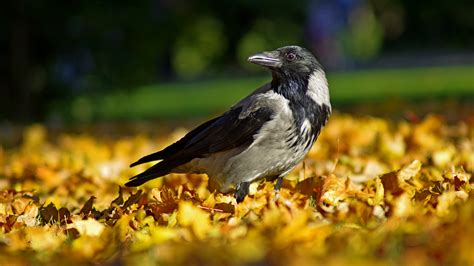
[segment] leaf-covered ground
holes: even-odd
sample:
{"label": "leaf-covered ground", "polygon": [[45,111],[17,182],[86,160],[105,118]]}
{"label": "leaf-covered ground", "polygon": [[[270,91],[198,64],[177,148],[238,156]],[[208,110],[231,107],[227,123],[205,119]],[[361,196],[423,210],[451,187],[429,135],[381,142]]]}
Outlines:
{"label": "leaf-covered ground", "polygon": [[474,200],[472,196],[474,164],[474,128],[471,120],[448,124],[439,117],[431,116],[417,122],[391,122],[381,118],[355,117],[339,114],[333,117],[306,159],[286,179],[278,196],[273,190],[273,183],[263,182],[251,185],[250,194],[243,203],[237,204],[232,196],[208,191],[206,175],[170,175],[147,184],[139,190],[120,187],[127,179],[145,168],[130,169],[127,165],[141,156],[161,148],[179,138],[186,131],[178,130],[166,136],[129,135],[113,139],[82,134],[60,134],[53,139],[45,127],[37,125],[25,129],[21,146],[0,149],[0,264],[80,264],[89,263],[153,265],[160,263],[164,265],[186,264],[195,265],[310,265],[317,263],[328,265],[438,265],[470,265],[474,263],[473,241],[474,237]]}

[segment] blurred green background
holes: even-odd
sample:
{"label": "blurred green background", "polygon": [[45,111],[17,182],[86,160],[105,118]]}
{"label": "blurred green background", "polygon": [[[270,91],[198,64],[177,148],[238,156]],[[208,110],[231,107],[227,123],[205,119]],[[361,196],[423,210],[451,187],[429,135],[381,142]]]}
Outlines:
{"label": "blurred green background", "polygon": [[398,101],[442,101],[448,98],[469,104],[474,98],[474,1],[346,0],[260,1],[241,0],[229,1],[192,0],[96,1],[45,1],[6,0],[0,18],[0,123],[43,121],[64,124],[79,122],[114,121],[205,116],[222,111],[257,87],[268,81],[270,77],[265,71],[246,62],[247,57],[253,53],[291,44],[303,45],[312,51],[327,69],[334,106],[340,108],[373,102]]}

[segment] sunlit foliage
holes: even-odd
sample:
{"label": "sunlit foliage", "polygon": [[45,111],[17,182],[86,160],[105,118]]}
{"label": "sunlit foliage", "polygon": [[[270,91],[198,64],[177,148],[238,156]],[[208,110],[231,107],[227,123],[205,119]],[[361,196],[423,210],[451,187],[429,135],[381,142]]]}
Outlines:
{"label": "sunlit foliage", "polygon": [[129,135],[113,139],[84,134],[54,134],[40,124],[25,129],[22,144],[16,147],[0,149],[0,264],[79,263],[123,263],[133,265],[179,264],[206,265],[278,264],[285,265],[310,265],[317,263],[328,265],[384,265],[389,264],[418,265],[472,265],[474,261],[472,246],[474,207],[471,176],[474,170],[474,129],[471,121],[448,124],[439,117],[430,116],[419,122],[391,122],[381,118],[355,117],[338,114],[333,117],[306,159],[286,179],[280,192],[275,193],[271,182],[254,183],[250,189],[250,194],[242,204],[236,204],[234,196],[208,191],[206,175],[170,175],[147,184],[139,190],[120,187],[128,178],[143,169],[129,169],[128,164],[140,156],[163,147],[179,138],[186,130],[177,130],[167,135]]}

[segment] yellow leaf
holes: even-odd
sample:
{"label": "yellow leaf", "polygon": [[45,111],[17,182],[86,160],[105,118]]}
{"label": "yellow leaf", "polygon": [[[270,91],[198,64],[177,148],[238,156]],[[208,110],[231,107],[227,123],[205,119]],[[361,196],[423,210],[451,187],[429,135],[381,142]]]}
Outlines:
{"label": "yellow leaf", "polygon": [[398,176],[399,180],[405,181],[410,179],[416,176],[419,172],[421,168],[421,163],[419,160],[415,160],[410,163],[410,164],[405,166],[401,169],[398,172]]}
{"label": "yellow leaf", "polygon": [[438,197],[438,204],[436,207],[436,214],[439,216],[445,216],[449,214],[450,208],[456,201],[457,195],[454,191],[447,191],[442,193],[442,195]]}
{"label": "yellow leaf", "polygon": [[404,193],[398,197],[395,201],[393,214],[397,217],[403,217],[401,218],[407,217],[412,215],[415,211],[412,201],[408,195],[407,193]]}
{"label": "yellow leaf", "polygon": [[91,258],[98,255],[99,254],[105,249],[106,249],[107,245],[116,244],[111,242],[107,242],[107,241],[111,241],[111,239],[102,239],[99,237],[92,236],[86,235],[82,235],[77,239],[72,242],[72,247],[73,251],[77,253],[86,258]]}
{"label": "yellow leaf", "polygon": [[384,200],[384,187],[382,182],[380,178],[376,178],[378,179],[375,179],[375,187],[376,191],[375,192],[375,196],[372,198],[370,198],[366,201],[370,204],[369,205],[373,206],[382,204]]}
{"label": "yellow leaf", "polygon": [[73,219],[73,223],[68,225],[68,228],[74,228],[78,230],[78,231],[81,235],[94,236],[99,236],[103,231],[105,227],[103,224],[94,219],[90,218],[86,219],[88,220],[83,220],[79,218],[75,218],[77,219]]}
{"label": "yellow leaf", "polygon": [[193,205],[192,202],[186,201],[180,201],[178,209],[178,217],[177,215],[178,223],[182,226],[191,227],[193,232],[198,239],[204,239],[211,229],[210,217],[209,213],[205,212],[205,211]]}
{"label": "yellow leaf", "polygon": [[17,222],[22,222],[27,226],[34,226],[38,224],[38,220],[37,218],[39,211],[38,207],[34,205],[28,205],[25,209],[24,213],[17,218]]}
{"label": "yellow leaf", "polygon": [[59,247],[63,242],[66,238],[64,234],[55,227],[28,227],[25,231],[26,238],[27,238],[31,248],[35,250],[45,250],[52,251]]}
{"label": "yellow leaf", "polygon": [[151,235],[153,242],[153,243],[157,244],[165,242],[170,240],[177,239],[178,235],[178,231],[166,227],[158,226],[151,229]]}

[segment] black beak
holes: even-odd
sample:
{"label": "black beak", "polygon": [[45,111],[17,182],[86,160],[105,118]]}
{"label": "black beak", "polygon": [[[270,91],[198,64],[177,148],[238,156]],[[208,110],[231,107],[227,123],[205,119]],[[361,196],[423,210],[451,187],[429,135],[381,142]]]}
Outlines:
{"label": "black beak", "polygon": [[248,61],[255,64],[268,67],[276,68],[281,66],[282,64],[281,60],[279,58],[279,54],[276,50],[271,52],[264,52],[253,55],[248,58]]}

